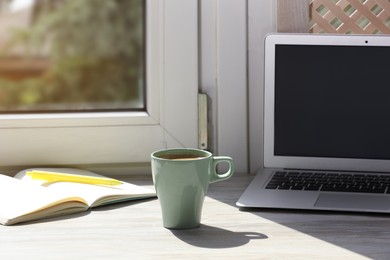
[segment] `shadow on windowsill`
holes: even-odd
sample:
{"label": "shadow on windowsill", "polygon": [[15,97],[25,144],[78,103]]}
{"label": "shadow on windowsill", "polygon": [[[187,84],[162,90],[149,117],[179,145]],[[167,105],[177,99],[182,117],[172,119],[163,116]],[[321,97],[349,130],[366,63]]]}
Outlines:
{"label": "shadow on windowsill", "polygon": [[181,240],[193,246],[204,248],[213,248],[217,249],[238,247],[246,244],[255,239],[265,239],[269,238],[265,235],[257,232],[235,232],[228,230],[210,226],[206,225],[201,225],[200,227],[192,229],[184,230],[170,230],[172,233],[174,235]]}

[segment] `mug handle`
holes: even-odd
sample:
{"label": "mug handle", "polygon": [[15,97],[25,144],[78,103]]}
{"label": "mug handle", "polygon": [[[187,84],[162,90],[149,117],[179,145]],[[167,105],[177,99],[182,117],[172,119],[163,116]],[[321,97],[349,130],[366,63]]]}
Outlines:
{"label": "mug handle", "polygon": [[[235,169],[233,160],[231,157],[223,156],[213,156],[212,159],[212,166],[210,179],[210,183],[211,183],[228,179],[229,178],[233,175]],[[217,173],[217,165],[222,162],[226,162],[229,164],[229,168],[227,172],[220,174]]]}

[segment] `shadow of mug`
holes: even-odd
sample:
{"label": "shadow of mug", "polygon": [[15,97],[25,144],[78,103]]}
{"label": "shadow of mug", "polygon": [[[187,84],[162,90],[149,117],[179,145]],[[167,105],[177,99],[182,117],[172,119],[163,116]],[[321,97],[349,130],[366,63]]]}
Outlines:
{"label": "shadow of mug", "polygon": [[229,248],[238,247],[246,244],[255,239],[266,239],[269,237],[261,233],[255,232],[235,232],[228,230],[205,225],[202,224],[199,228],[195,229],[181,230],[170,230],[176,237],[184,242],[193,246],[204,248]]}

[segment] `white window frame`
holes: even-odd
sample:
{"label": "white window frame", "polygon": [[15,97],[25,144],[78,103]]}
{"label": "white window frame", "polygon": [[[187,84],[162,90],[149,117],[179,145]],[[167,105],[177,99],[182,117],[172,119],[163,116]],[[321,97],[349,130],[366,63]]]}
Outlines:
{"label": "white window frame", "polygon": [[276,5],[275,0],[200,0],[200,29],[201,33],[200,44],[201,55],[200,62],[200,79],[201,91],[207,93],[212,101],[209,115],[210,119],[210,134],[212,138],[210,146],[215,154],[232,156],[235,161],[237,173],[243,173],[254,172],[262,166],[263,146],[263,60],[264,50],[263,38],[267,33],[275,31],[276,25],[275,15]]}
{"label": "white window frame", "polygon": [[147,6],[147,112],[87,113],[19,115],[0,115],[0,168],[15,166],[38,166],[108,164],[123,164],[148,162],[152,151],[169,147],[196,147],[198,143],[197,108],[198,76],[198,0],[147,0]]}
{"label": "white window frame", "polygon": [[201,11],[200,14],[200,30],[201,34],[200,43],[201,56],[200,59],[200,75],[201,91],[207,93],[212,101],[210,107],[209,119],[210,123],[209,131],[212,138],[210,142],[210,149],[216,154],[229,156],[234,159],[237,173],[247,172],[248,166],[248,132],[247,109],[247,59],[246,55],[247,43],[246,25],[247,17],[247,0],[200,0]]}
{"label": "white window frame", "polygon": [[263,167],[263,149],[264,143],[263,136],[264,132],[263,127],[263,109],[264,67],[264,39],[267,34],[272,32],[276,32],[277,24],[277,1],[271,0],[264,0],[260,1],[256,0],[248,0],[248,60],[249,94],[249,117],[250,141],[249,145],[250,153],[250,172],[255,173],[258,169]]}

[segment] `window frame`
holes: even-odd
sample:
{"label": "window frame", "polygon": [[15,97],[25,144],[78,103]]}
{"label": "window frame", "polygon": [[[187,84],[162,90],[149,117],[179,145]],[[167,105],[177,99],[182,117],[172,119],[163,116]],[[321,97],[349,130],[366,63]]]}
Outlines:
{"label": "window frame", "polygon": [[210,101],[209,122],[210,148],[214,154],[224,155],[232,157],[235,162],[235,171],[243,173],[248,171],[248,131],[247,108],[247,0],[220,0],[214,1],[204,0],[200,0],[200,48],[201,52],[200,59],[200,81],[201,91],[208,94]]}
{"label": "window frame", "polygon": [[252,174],[256,172],[264,166],[263,157],[264,137],[263,139],[264,131],[263,117],[264,97],[263,89],[264,79],[264,39],[267,34],[271,32],[275,32],[278,25],[277,17],[277,9],[278,5],[277,1],[269,0],[258,1],[256,0],[248,0],[248,61],[249,103],[249,141],[250,161],[249,170]]}
{"label": "window frame", "polygon": [[201,33],[200,42],[200,81],[201,91],[207,93],[211,101],[209,115],[210,147],[215,154],[228,155],[234,158],[237,173],[253,173],[262,167],[263,161],[263,90],[263,63],[264,47],[263,38],[267,33],[276,31],[276,3],[272,0],[220,0],[216,1],[200,0],[200,29]]}
{"label": "window frame", "polygon": [[197,108],[198,80],[198,15],[197,10],[198,4],[196,0],[147,0],[147,6],[147,100],[147,112],[69,113],[45,114],[16,114],[0,115],[0,167],[50,165],[121,164],[142,163],[149,162],[150,153],[155,150],[171,147],[196,147],[198,143]]}

